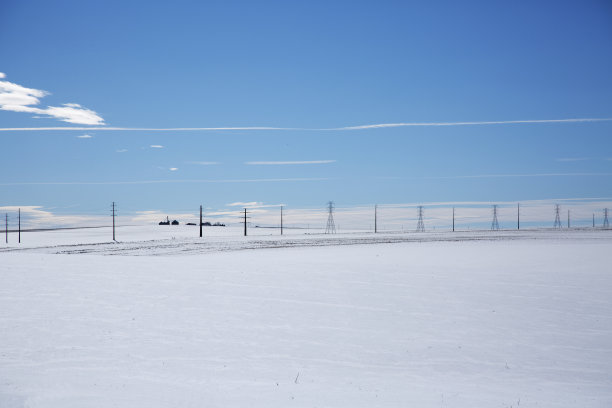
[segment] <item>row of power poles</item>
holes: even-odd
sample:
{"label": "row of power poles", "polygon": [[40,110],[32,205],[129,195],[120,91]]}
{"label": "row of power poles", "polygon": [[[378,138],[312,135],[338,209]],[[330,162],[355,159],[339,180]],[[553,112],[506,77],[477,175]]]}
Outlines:
{"label": "row of power poles", "polygon": [[[21,243],[21,216],[20,207],[18,210],[18,243]],[[5,243],[9,244],[8,243],[8,213],[5,213]]]}

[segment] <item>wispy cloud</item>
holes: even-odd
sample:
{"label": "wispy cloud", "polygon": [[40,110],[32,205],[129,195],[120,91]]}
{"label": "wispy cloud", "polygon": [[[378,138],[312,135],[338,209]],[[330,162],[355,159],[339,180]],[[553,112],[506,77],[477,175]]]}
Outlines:
{"label": "wispy cloud", "polygon": [[567,119],[516,120],[504,121],[477,121],[455,122],[408,122],[390,123],[370,124],[354,126],[335,127],[325,128],[277,127],[247,126],[249,127],[201,127],[179,128],[158,128],[136,127],[32,127],[10,128],[0,128],[0,131],[46,131],[71,130],[75,131],[84,130],[125,131],[134,131],[163,132],[168,131],[179,132],[202,131],[345,131],[390,128],[403,127],[433,127],[456,126],[478,126],[501,125],[521,125],[544,124],[586,123],[591,122],[605,122],[612,121],[612,118],[571,118]]}
{"label": "wispy cloud", "polygon": [[[40,104],[40,99],[50,94],[47,91],[24,87],[20,85],[4,80],[0,80],[0,110],[30,113],[58,119],[65,122],[84,125],[104,125],[104,119],[92,110],[85,108],[78,104],[74,103],[66,103],[61,106],[49,106],[45,108],[35,107]],[[0,73],[0,79],[6,78],[5,73]]]}
{"label": "wispy cloud", "polygon": [[77,138],[82,139],[89,139],[93,138],[93,136],[88,134],[86,134],[82,135],[76,136]]}
{"label": "wispy cloud", "polygon": [[531,120],[492,121],[478,121],[456,122],[416,122],[394,123],[372,124],[329,129],[327,130],[357,130],[383,128],[405,127],[416,126],[434,127],[441,126],[467,126],[490,125],[506,125],[529,124],[571,123],[608,121],[612,121],[612,118],[570,118],[568,119],[553,119]]}
{"label": "wispy cloud", "polygon": [[210,165],[216,165],[220,164],[219,162],[209,161],[188,161],[187,164],[201,165],[205,166]]}
{"label": "wispy cloud", "polygon": [[118,153],[124,153],[128,151],[128,149],[119,149],[115,151]]}
{"label": "wispy cloud", "polygon": [[150,145],[150,149],[151,148],[161,149],[165,147],[162,145]]}
{"label": "wispy cloud", "polygon": [[249,207],[256,206],[264,204],[260,202],[233,202],[235,203],[231,203],[227,204],[227,206],[232,207],[236,206],[241,207]]}
{"label": "wispy cloud", "polygon": [[173,167],[168,169],[171,171],[176,171],[179,169],[175,167]]}
{"label": "wispy cloud", "polygon": [[39,185],[134,185],[180,183],[263,183],[286,182],[309,182],[324,181],[331,180],[328,178],[273,178],[269,179],[202,179],[180,180],[149,180],[127,181],[94,181],[92,182],[84,181],[46,182],[22,182],[0,183],[0,186],[16,186]]}
{"label": "wispy cloud", "polygon": [[313,161],[255,161],[245,162],[246,165],[297,165],[318,164],[324,164],[333,163],[337,160],[315,160]]}
{"label": "wispy cloud", "polygon": [[555,159],[556,161],[561,162],[573,162],[591,160],[588,158],[582,157],[578,157],[576,158],[559,158]]}
{"label": "wispy cloud", "polygon": [[427,176],[421,178],[428,179],[466,179],[489,178],[509,178],[532,177],[594,177],[603,176],[607,177],[612,176],[612,173],[535,173],[531,174],[492,174],[470,175],[441,176]]}

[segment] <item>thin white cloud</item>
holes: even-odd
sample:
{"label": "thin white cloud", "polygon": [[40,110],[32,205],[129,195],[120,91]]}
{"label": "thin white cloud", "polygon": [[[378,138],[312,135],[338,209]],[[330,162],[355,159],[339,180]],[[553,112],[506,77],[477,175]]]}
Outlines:
{"label": "thin white cloud", "polygon": [[227,206],[232,207],[236,206],[243,207],[250,207],[262,205],[264,203],[258,202],[233,202],[235,203],[231,203],[227,204]]}
{"label": "thin white cloud", "polygon": [[576,158],[559,158],[555,159],[556,161],[561,162],[573,162],[591,160],[588,158],[582,157],[578,157]]}
{"label": "thin white cloud", "polygon": [[[104,125],[104,120],[97,113],[78,104],[74,103],[66,103],[61,106],[49,106],[45,108],[34,107],[40,104],[40,99],[50,94],[43,90],[28,88],[22,86],[8,81],[0,80],[0,110],[19,112],[32,113],[61,120],[65,122],[84,125]],[[0,79],[4,79],[7,76],[1,72]]]}
{"label": "thin white cloud", "polygon": [[257,161],[245,162],[246,165],[295,165],[316,164],[324,164],[333,163],[337,160],[316,160],[314,161]]}
{"label": "thin white cloud", "polygon": [[608,176],[612,176],[612,173],[535,173],[531,174],[492,174],[470,175],[442,176],[433,176],[421,177],[427,179],[465,179],[488,178],[510,178],[533,177],[587,177]]}
{"label": "thin white cloud", "polygon": [[118,153],[124,153],[128,151],[128,149],[119,149],[115,151]]}
{"label": "thin white cloud", "polygon": [[89,139],[93,138],[93,136],[88,134],[86,134],[82,135],[76,136],[77,138],[82,139]]}
{"label": "thin white cloud", "polygon": [[162,145],[150,145],[150,148],[153,148],[160,149],[165,147]]}
{"label": "thin white cloud", "polygon": [[326,181],[331,180],[328,178],[272,178],[270,179],[202,179],[180,180],[150,180],[128,181],[111,181],[89,182],[24,182],[0,183],[0,186],[15,186],[38,185],[126,185],[157,184],[180,183],[262,183],[285,182],[303,182]]}
{"label": "thin white cloud", "polygon": [[222,163],[211,161],[188,161],[187,164],[201,165],[205,166],[210,165],[217,165]]}
{"label": "thin white cloud", "polygon": [[179,169],[175,167],[173,167],[168,169],[171,171],[176,171]]}
{"label": "thin white cloud", "polygon": [[418,122],[396,123],[371,124],[369,125],[351,126],[339,128],[327,129],[325,130],[357,130],[381,128],[408,127],[413,126],[437,127],[438,126],[466,126],[489,125],[528,124],[564,123],[596,122],[601,121],[612,121],[612,118],[572,118],[568,119],[554,119],[532,120],[495,121],[481,121],[459,122]]}
{"label": "thin white cloud", "polygon": [[605,122],[612,121],[612,118],[571,118],[569,119],[518,120],[508,121],[482,121],[460,122],[408,122],[375,124],[352,126],[325,128],[274,127],[263,127],[259,126],[241,127],[203,127],[181,128],[156,128],[134,127],[32,127],[10,128],[0,128],[0,131],[29,131],[88,130],[123,131],[146,131],[153,132],[158,131],[162,132],[167,131],[179,132],[190,131],[295,131],[343,131],[373,129],[404,127],[428,127],[461,126],[504,125],[552,124],[600,122]]}

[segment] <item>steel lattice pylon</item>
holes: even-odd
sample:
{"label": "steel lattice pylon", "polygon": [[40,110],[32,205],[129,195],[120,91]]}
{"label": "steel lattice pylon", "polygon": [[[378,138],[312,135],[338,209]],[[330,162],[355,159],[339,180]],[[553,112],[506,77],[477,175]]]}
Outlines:
{"label": "steel lattice pylon", "polygon": [[557,203],[555,206],[555,215],[554,228],[561,228],[560,213],[560,207]]}
{"label": "steel lattice pylon", "polygon": [[334,208],[334,204],[331,200],[328,203],[328,216],[325,234],[334,234],[336,233],[336,229],[334,220],[333,215]]}
{"label": "steel lattice pylon", "polygon": [[497,215],[498,206],[497,205],[493,205],[493,217],[491,226],[491,230],[499,230],[499,227]]}
{"label": "steel lattice pylon", "polygon": [[423,218],[423,206],[418,206],[417,209],[418,215],[418,219],[416,231],[418,232],[422,232],[425,230]]}

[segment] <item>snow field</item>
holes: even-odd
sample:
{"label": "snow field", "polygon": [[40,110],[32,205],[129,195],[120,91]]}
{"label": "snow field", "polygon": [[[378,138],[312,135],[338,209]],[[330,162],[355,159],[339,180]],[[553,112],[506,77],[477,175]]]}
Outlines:
{"label": "snow field", "polygon": [[437,241],[368,245],[328,246],[203,253],[190,256],[145,256],[57,255],[38,250],[0,253],[0,407],[263,407],[486,407],[612,407],[612,273],[607,259],[611,241],[607,235],[595,235],[596,239],[545,238],[460,242]]}

